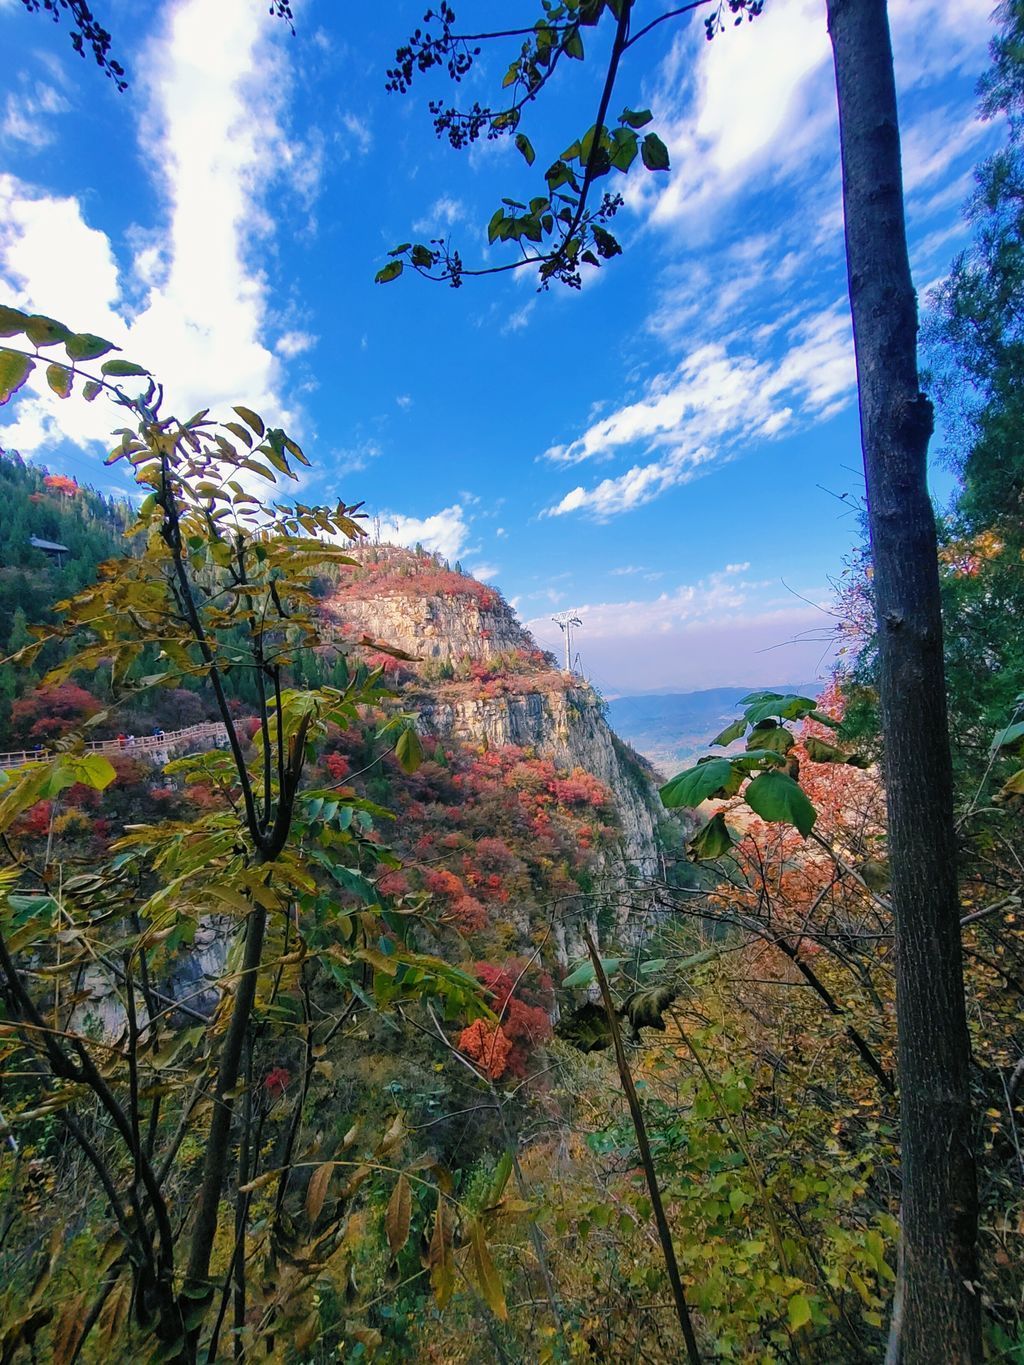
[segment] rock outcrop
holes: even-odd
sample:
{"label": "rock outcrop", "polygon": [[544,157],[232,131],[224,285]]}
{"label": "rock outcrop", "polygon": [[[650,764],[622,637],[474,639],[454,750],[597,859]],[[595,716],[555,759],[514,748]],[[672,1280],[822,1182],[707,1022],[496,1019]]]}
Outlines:
{"label": "rock outcrop", "polygon": [[[404,668],[403,700],[418,715],[423,734],[475,746],[524,748],[570,772],[577,768],[597,778],[612,794],[621,832],[618,854],[605,860],[594,912],[610,904],[621,938],[634,939],[645,935],[652,896],[642,886],[660,871],[658,824],[664,813],[657,798],[655,770],[610,730],[600,697],[585,680],[559,670],[552,656],[541,651],[498,592],[468,577],[443,568],[434,558],[378,545],[362,552],[368,572],[357,576],[330,603],[341,629],[350,636],[368,635],[415,657]],[[581,945],[578,941],[562,944],[565,955],[578,956]]]}

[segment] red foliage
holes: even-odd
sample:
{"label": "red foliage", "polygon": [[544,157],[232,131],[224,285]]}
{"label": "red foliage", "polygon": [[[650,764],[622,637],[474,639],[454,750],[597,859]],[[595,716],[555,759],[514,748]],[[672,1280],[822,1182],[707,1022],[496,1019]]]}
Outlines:
{"label": "red foliage", "polygon": [[45,486],[55,492],[72,499],[77,496],[80,490],[75,479],[60,474],[47,474],[43,480]]}
{"label": "red foliage", "polygon": [[464,932],[480,932],[486,927],[488,920],[487,912],[481,902],[470,896],[464,896],[455,901],[451,907],[451,913],[459,928]]}
{"label": "red foliage", "polygon": [[97,698],[75,683],[67,683],[57,686],[41,687],[14,702],[11,709],[11,730],[23,740],[34,742],[58,738],[101,710],[103,705]]}
{"label": "red foliage", "polygon": [[279,1098],[284,1094],[291,1079],[290,1073],[286,1068],[278,1066],[269,1071],[264,1080],[264,1088],[268,1095],[274,1098]]}
{"label": "red foliage", "polygon": [[346,756],[337,752],[333,752],[326,755],[325,760],[325,765],[332,779],[336,781],[340,780],[347,776],[350,771],[350,763]]}
{"label": "red foliage", "polygon": [[423,879],[425,888],[432,894],[442,896],[452,900],[460,899],[465,896],[465,888],[463,882],[451,872],[445,869],[433,869],[424,873]]}
{"label": "red foliage", "polygon": [[48,800],[43,800],[31,807],[19,820],[16,825],[16,831],[20,834],[38,838],[46,837],[49,831],[52,812],[52,802]]}
{"label": "red foliage", "polygon": [[460,1033],[457,1043],[458,1050],[480,1066],[494,1080],[498,1080],[505,1074],[513,1046],[501,1026],[494,1026],[479,1018]]}

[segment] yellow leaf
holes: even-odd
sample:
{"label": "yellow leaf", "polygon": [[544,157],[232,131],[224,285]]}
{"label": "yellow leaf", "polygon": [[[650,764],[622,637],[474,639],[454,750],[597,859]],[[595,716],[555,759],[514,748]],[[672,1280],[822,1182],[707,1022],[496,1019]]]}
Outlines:
{"label": "yellow leaf", "polygon": [[408,1240],[411,1220],[411,1191],[408,1179],[403,1172],[399,1177],[387,1207],[385,1218],[385,1230],[392,1256],[396,1257]]}
{"label": "yellow leaf", "polygon": [[334,1163],[329,1161],[324,1163],[314,1171],[308,1186],[305,1206],[307,1215],[311,1223],[315,1223],[322,1209],[326,1196],[330,1180],[334,1167]]}
{"label": "yellow leaf", "polygon": [[450,1300],[454,1286],[454,1278],[450,1232],[448,1228],[443,1196],[439,1190],[432,1235],[430,1240],[427,1259],[430,1275],[430,1281],[439,1307],[443,1309]]}
{"label": "yellow leaf", "polygon": [[506,1322],[508,1315],[501,1281],[489,1252],[483,1226],[479,1219],[474,1219],[471,1228],[471,1241],[473,1260],[478,1286],[488,1306],[498,1319]]}
{"label": "yellow leaf", "polygon": [[84,1292],[67,1301],[55,1326],[51,1343],[51,1358],[54,1365],[63,1365],[71,1360],[79,1339],[87,1308],[87,1296]]}

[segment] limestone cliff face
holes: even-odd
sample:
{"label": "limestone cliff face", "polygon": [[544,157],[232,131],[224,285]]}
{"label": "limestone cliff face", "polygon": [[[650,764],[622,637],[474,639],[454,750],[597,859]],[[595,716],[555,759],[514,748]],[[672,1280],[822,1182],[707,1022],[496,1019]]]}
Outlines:
{"label": "limestone cliff face", "polygon": [[[551,656],[541,652],[499,594],[472,579],[436,569],[435,562],[386,547],[375,547],[392,571],[370,575],[364,597],[358,580],[330,605],[345,630],[367,634],[416,657],[408,666],[403,702],[417,713],[423,734],[489,747],[519,746],[553,762],[568,773],[577,768],[596,776],[612,793],[622,837],[616,853],[605,858],[597,900],[612,910],[620,935],[630,939],[646,933],[646,916],[631,913],[648,909],[650,898],[637,885],[659,873],[657,826],[661,811],[653,769],[617,737],[606,722],[600,698],[584,680],[559,670]],[[580,956],[582,944],[573,932],[573,942],[560,941],[561,955]]]}
{"label": "limestone cliff face", "polygon": [[536,646],[503,599],[485,588],[482,593],[446,597],[397,591],[365,599],[353,598],[340,607],[342,615],[356,622],[367,634],[416,656],[425,663],[455,663],[462,660],[489,660],[516,650],[536,650]]}

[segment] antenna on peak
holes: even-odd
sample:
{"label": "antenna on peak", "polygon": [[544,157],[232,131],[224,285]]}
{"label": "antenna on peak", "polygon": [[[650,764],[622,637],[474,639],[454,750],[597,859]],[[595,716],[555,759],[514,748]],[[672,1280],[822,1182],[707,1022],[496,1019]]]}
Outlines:
{"label": "antenna on peak", "polygon": [[[583,623],[578,613],[578,609],[573,609],[566,611],[560,612],[552,616],[552,621],[558,625],[563,634],[565,650],[565,672],[573,672],[572,631],[582,627]],[[578,653],[575,658],[578,660]]]}

